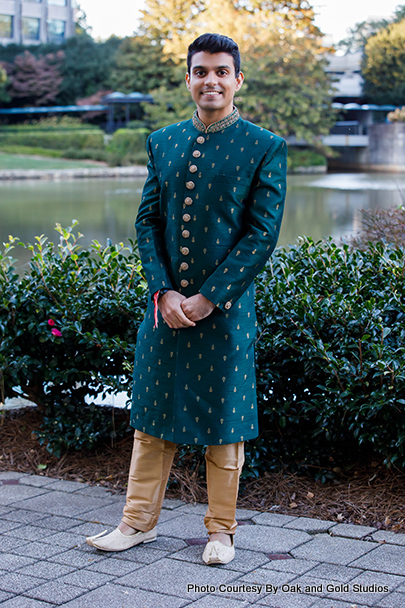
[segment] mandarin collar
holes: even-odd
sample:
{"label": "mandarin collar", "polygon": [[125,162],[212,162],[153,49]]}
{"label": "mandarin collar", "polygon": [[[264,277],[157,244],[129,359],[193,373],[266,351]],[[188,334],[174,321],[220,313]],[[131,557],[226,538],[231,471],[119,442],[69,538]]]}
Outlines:
{"label": "mandarin collar", "polygon": [[198,131],[206,133],[213,133],[217,132],[222,131],[232,125],[239,120],[240,116],[238,109],[235,106],[233,110],[229,115],[222,119],[218,121],[211,124],[207,127],[199,118],[196,109],[192,118],[193,125]]}

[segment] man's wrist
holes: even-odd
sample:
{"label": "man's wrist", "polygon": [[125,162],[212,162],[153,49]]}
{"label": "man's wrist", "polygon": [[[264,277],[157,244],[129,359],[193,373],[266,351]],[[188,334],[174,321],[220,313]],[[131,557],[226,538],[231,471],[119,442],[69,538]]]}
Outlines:
{"label": "man's wrist", "polygon": [[215,308],[216,305],[210,300],[200,292],[198,292],[198,295],[203,297],[204,299],[205,300]]}
{"label": "man's wrist", "polygon": [[162,295],[163,295],[168,291],[170,291],[170,288],[163,288],[159,290],[157,296],[158,301]]}

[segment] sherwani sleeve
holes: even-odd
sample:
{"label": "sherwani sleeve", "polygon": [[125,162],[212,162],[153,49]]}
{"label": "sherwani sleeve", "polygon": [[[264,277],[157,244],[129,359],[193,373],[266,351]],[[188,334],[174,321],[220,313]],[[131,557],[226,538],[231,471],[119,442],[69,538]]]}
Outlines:
{"label": "sherwani sleeve", "polygon": [[272,253],[276,245],[280,229],[286,192],[287,144],[279,137],[277,142],[267,152],[255,175],[254,180],[246,205],[246,231],[242,237],[224,260],[208,278],[198,291],[223,311],[228,310],[241,296],[259,273]]}
{"label": "sherwani sleeve", "polygon": [[143,268],[145,272],[149,290],[151,295],[163,288],[173,289],[167,268],[166,251],[163,239],[164,228],[162,220],[160,216],[160,186],[151,149],[150,137],[148,138],[147,147],[149,157],[148,166],[148,176],[144,186],[142,198],[135,224],[137,234],[139,251]]}

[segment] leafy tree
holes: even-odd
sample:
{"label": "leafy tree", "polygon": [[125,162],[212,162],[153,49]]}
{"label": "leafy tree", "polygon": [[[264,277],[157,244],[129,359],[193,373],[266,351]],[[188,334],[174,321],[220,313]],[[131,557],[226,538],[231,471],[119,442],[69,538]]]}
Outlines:
{"label": "leafy tree", "polygon": [[392,23],[397,23],[401,21],[405,18],[405,5],[397,7],[391,19],[369,20],[356,23],[353,28],[348,28],[349,35],[338,43],[337,47],[347,52],[353,52],[364,49],[369,38],[388,26]]}
{"label": "leafy tree", "polygon": [[61,84],[57,100],[62,105],[75,103],[77,99],[95,94],[98,90],[111,88],[110,81],[115,59],[115,55],[121,40],[116,37],[112,37],[103,43],[98,43],[86,34],[70,38],[63,45],[64,59],[61,69],[63,80]]}
{"label": "leafy tree", "polygon": [[115,58],[115,64],[111,80],[111,85],[114,90],[118,90],[127,94],[135,91],[144,92],[148,92],[163,85],[170,86],[175,82],[177,84],[174,72],[174,64],[171,58],[164,55],[162,44],[151,40],[145,36],[126,37],[119,45]]}
{"label": "leafy tree", "polygon": [[349,35],[340,41],[337,45],[338,48],[350,53],[357,52],[355,51],[363,50],[367,42],[368,38],[376,34],[381,29],[386,27],[390,23],[385,19],[375,21],[373,20],[368,20],[356,23],[352,28],[348,28]]}
{"label": "leafy tree", "polygon": [[324,70],[324,64],[322,60],[321,33],[313,23],[314,13],[307,1],[268,1],[254,0],[250,3],[214,0],[207,0],[203,5],[189,4],[184,0],[183,10],[170,21],[172,0],[148,0],[141,27],[147,37],[160,33],[164,53],[179,64],[177,90],[170,89],[164,84],[151,92],[157,104],[144,108],[153,128],[189,117],[191,113],[190,97],[184,86],[185,59],[187,46],[198,35],[207,31],[220,31],[238,41],[242,54],[243,65],[247,78],[237,102],[245,117],[282,135],[294,133],[309,140],[328,131],[334,120],[331,104],[331,80]]}
{"label": "leafy tree", "polygon": [[57,96],[62,79],[59,69],[63,58],[63,51],[59,51],[55,54],[50,53],[44,56],[40,56],[37,58],[28,51],[25,51],[22,55],[18,55],[11,67],[9,78],[10,82],[8,92],[14,103],[22,106],[31,105],[37,106],[46,105],[54,102]]}
{"label": "leafy tree", "polygon": [[87,23],[87,14],[79,3],[76,8],[76,14],[75,33],[76,37],[84,34],[91,35],[92,28]]}
{"label": "leafy tree", "polygon": [[5,69],[0,65],[0,103],[7,103],[10,99],[10,98],[7,92],[7,73]]}
{"label": "leafy tree", "polygon": [[325,71],[326,59],[321,59],[318,48],[303,38],[289,38],[285,36],[283,40],[275,40],[274,44],[268,43],[249,54],[245,63],[246,88],[241,88],[239,105],[244,117],[283,136],[294,135],[299,139],[304,139],[313,144],[317,144],[320,135],[327,134],[336,120],[335,112],[332,108],[331,81],[330,77]]}
{"label": "leafy tree", "polygon": [[155,89],[151,92],[154,102],[153,104],[142,104],[143,110],[149,127],[155,130],[177,121],[186,120],[191,117],[195,109],[195,105],[185,84],[184,79],[185,68],[181,65],[178,69],[178,85],[169,89],[164,85]]}
{"label": "leafy tree", "polygon": [[55,54],[59,51],[63,51],[64,55],[61,62],[60,71],[63,78],[55,102],[61,105],[66,105],[75,103],[77,99],[91,96],[99,90],[112,88],[110,81],[114,66],[116,52],[122,40],[116,37],[112,37],[104,42],[97,42],[81,28],[80,33],[61,44],[50,43],[27,47],[20,45],[14,45],[0,46],[0,61],[13,63],[18,55],[28,51],[36,58],[49,54]]}
{"label": "leafy tree", "polygon": [[405,20],[395,23],[382,30],[367,40],[362,70],[365,81],[364,92],[368,100],[375,103],[389,103],[400,105],[405,103]]}
{"label": "leafy tree", "polygon": [[[320,36],[320,31],[314,24],[314,12],[308,0],[182,0],[146,0],[146,9],[141,11],[142,15],[139,32],[151,40],[160,41],[166,54],[171,56],[175,62],[180,63],[186,59],[187,47],[197,36],[207,31],[220,32],[237,40],[242,51],[250,50],[257,39],[266,34],[266,29],[273,28],[279,29],[281,35],[284,28],[312,38]],[[249,40],[247,30],[254,38]]]}
{"label": "leafy tree", "polygon": [[174,60],[180,60],[185,58],[185,50],[188,44],[183,42],[189,39],[195,37],[198,17],[204,9],[204,0],[147,0],[145,10],[141,12],[142,16],[139,30],[140,34],[146,36],[149,40],[159,42],[164,46],[165,54],[172,55]]}

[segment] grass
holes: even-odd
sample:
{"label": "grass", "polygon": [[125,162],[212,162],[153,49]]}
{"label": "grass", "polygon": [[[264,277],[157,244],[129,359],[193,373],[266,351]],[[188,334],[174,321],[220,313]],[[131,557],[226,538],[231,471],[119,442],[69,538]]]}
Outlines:
{"label": "grass", "polygon": [[32,155],[14,154],[0,151],[0,170],[28,170],[32,169],[37,170],[60,169],[90,168],[100,166],[100,164],[92,161],[68,160],[60,158],[49,158],[51,157],[38,158]]}
{"label": "grass", "polygon": [[313,150],[309,149],[302,149],[290,147],[288,151],[288,169],[293,170],[298,167],[321,166],[327,166],[327,161],[324,155]]}
{"label": "grass", "polygon": [[47,149],[39,147],[35,147],[20,145],[0,145],[0,152],[7,154],[12,154],[36,156],[42,156],[56,158],[60,158],[64,155],[62,150]]}

